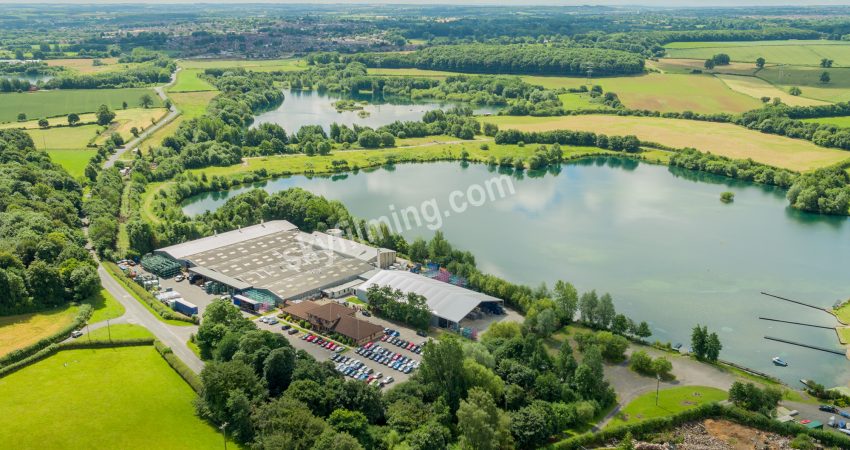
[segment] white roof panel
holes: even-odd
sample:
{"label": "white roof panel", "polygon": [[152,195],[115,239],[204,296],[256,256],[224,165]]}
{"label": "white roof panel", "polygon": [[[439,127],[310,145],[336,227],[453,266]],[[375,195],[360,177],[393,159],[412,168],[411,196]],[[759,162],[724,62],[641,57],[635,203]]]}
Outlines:
{"label": "white roof panel", "polygon": [[185,259],[189,256],[245,241],[262,237],[272,234],[297,229],[297,227],[289,222],[284,220],[276,220],[222,233],[207,237],[174,245],[157,250],[157,252],[165,253],[175,259]]}
{"label": "white roof panel", "polygon": [[436,280],[410,272],[393,270],[381,270],[361,285],[356,290],[365,292],[371,285],[388,286],[406,293],[411,292],[424,296],[427,301],[427,305],[434,315],[458,323],[482,302],[495,302],[502,303],[502,300],[497,298],[448,283]]}

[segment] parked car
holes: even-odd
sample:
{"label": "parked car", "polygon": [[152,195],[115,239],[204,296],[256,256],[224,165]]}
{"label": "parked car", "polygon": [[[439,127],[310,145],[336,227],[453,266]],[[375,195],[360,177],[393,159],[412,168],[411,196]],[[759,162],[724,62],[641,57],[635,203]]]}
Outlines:
{"label": "parked car", "polygon": [[832,428],[836,428],[837,425],[835,416],[831,416],[828,422],[828,426]]}
{"label": "parked car", "polygon": [[362,315],[363,315],[367,317],[371,317],[371,315],[368,311],[364,310],[362,311]]}
{"label": "parked car", "polygon": [[81,337],[83,334],[83,332],[79,330],[75,330],[71,332],[71,337],[76,339],[77,338]]}
{"label": "parked car", "polygon": [[181,282],[185,279],[184,275],[180,274],[173,279],[177,282]]}
{"label": "parked car", "polygon": [[426,332],[421,330],[417,330],[416,334],[419,336],[423,337],[427,337],[427,333]]}
{"label": "parked car", "polygon": [[275,317],[271,316],[273,317],[268,317],[267,321],[265,322],[271,325],[275,325],[279,323],[279,320]]}
{"label": "parked car", "polygon": [[831,405],[820,405],[819,408],[822,411],[833,413],[837,413],[839,411],[838,410],[835,406]]}
{"label": "parked car", "polygon": [[393,382],[394,380],[395,379],[391,376],[389,376],[384,380],[386,384],[389,384]]}
{"label": "parked car", "polygon": [[296,330],[298,329],[292,328],[287,332],[289,335],[293,335],[298,333],[300,331]]}

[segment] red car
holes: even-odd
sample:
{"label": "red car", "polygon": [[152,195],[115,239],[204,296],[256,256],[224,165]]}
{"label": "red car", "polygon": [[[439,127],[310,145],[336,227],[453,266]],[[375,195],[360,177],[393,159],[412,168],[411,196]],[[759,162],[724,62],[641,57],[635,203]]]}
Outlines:
{"label": "red car", "polygon": [[316,338],[317,337],[313,335],[309,335],[311,336],[308,336],[306,340],[309,342],[313,342]]}
{"label": "red car", "polygon": [[398,360],[401,356],[401,354],[394,354],[392,358],[391,358],[393,361]]}
{"label": "red car", "polygon": [[385,342],[386,341],[390,338],[389,337],[388,335],[385,335],[381,337],[381,341]]}
{"label": "red car", "polygon": [[412,350],[415,345],[416,344],[410,343],[406,346],[407,351],[408,350]]}
{"label": "red car", "polygon": [[369,349],[374,346],[374,342],[367,342],[363,347],[367,349]]}

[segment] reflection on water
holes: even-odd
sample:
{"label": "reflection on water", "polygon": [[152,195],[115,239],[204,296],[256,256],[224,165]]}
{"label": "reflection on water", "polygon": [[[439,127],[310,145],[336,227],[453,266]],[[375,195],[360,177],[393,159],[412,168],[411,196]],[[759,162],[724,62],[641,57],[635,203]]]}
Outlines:
{"label": "reflection on water", "polygon": [[[397,121],[419,121],[425,112],[436,109],[444,109],[459,105],[459,103],[431,101],[415,101],[408,98],[393,96],[374,96],[370,94],[359,94],[355,96],[345,96],[329,92],[290,90],[284,90],[284,101],[277,109],[262,113],[255,117],[254,127],[264,123],[276,123],[289,132],[294,132],[306,125],[321,125],[327,132],[333,122],[350,126],[354,124],[376,128]],[[365,117],[361,117],[360,111],[337,111],[333,105],[336,100],[346,98],[368,103],[363,109],[369,114]],[[476,114],[496,113],[499,107],[474,107]]]}
{"label": "reflection on water", "polygon": [[[780,377],[795,386],[799,378],[813,378],[831,386],[850,382],[850,363],[843,357],[764,340],[767,335],[833,348],[838,346],[834,331],[760,321],[761,316],[832,326],[836,321],[825,313],[760,295],[761,290],[825,307],[850,296],[850,219],[789,211],[783,190],[629,159],[600,157],[571,162],[554,171],[520,172],[509,169],[447,162],[397,165],[391,171],[383,169],[322,178],[289,177],[257,185],[272,193],[295,185],[344,203],[356,216],[367,219],[388,215],[390,204],[397,210],[433,199],[445,206],[449,192],[465,189],[501,173],[512,175],[516,194],[444,219],[442,229],[450,241],[474,254],[481,270],[531,286],[563,279],[574,283],[580,291],[592,289],[613,294],[618,310],[637,320],[648,320],[657,340],[688,345],[693,325],[700,323],[719,333],[724,346],[722,357]],[[186,201],[184,211],[193,215],[219,206],[231,195],[249,189],[243,186],[228,193],[204,193]],[[424,227],[403,231],[406,238],[432,236],[432,231]],[[728,205],[718,201],[721,191],[734,191],[735,201]],[[769,359],[778,355],[790,363],[788,368],[775,368]]]}

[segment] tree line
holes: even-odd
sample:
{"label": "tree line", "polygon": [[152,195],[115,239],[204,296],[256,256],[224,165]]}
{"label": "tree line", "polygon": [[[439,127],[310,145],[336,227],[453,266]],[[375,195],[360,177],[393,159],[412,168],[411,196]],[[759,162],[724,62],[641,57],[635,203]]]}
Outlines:
{"label": "tree line", "polygon": [[477,73],[569,75],[585,76],[589,70],[598,76],[642,73],[645,63],[641,56],[631,53],[615,50],[591,48],[579,48],[537,44],[527,45],[507,45],[467,44],[465,45],[447,45],[430,47],[410,53],[366,53],[343,56],[342,61],[358,61],[369,67],[400,68],[412,68]]}

